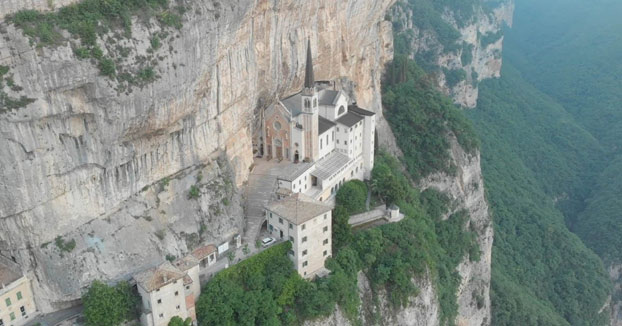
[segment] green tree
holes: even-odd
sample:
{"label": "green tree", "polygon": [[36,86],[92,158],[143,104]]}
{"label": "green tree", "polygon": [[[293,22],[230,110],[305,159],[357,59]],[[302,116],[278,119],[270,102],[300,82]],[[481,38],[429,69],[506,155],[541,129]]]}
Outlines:
{"label": "green tree", "polygon": [[352,232],[351,227],[349,223],[349,218],[350,216],[347,209],[342,206],[336,206],[332,213],[332,232],[333,252],[335,252],[340,248],[345,245],[351,242],[352,238]]}
{"label": "green tree", "polygon": [[127,282],[121,282],[113,287],[96,280],[92,283],[87,292],[82,299],[84,307],[84,314],[87,326],[115,326],[121,324],[122,322],[136,317],[136,311],[138,300],[137,296],[132,290],[130,286]]}
{"label": "green tree", "polygon": [[366,209],[367,187],[365,183],[359,180],[352,180],[347,182],[341,187],[337,193],[336,197],[336,201],[337,205],[340,205],[347,209],[350,214],[354,214],[362,212]]}
{"label": "green tree", "polygon": [[175,316],[171,318],[168,324],[168,326],[191,326],[192,324],[192,319],[188,317],[185,320],[178,316]]}

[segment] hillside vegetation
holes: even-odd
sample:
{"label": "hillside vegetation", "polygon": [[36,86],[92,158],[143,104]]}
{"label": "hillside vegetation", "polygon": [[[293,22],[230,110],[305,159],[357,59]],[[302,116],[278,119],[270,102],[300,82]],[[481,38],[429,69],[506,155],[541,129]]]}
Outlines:
{"label": "hillside vegetation", "polygon": [[[448,220],[442,220],[448,209],[449,200],[440,193],[431,190],[421,193],[409,186],[409,182],[402,173],[399,162],[382,152],[377,158],[374,171],[381,170],[386,172],[374,174],[394,180],[403,191],[394,199],[406,216],[401,222],[354,232],[347,227],[333,227],[333,231],[342,233],[332,237],[348,241],[334,241],[333,257],[326,261],[326,266],[332,273],[327,277],[310,281],[302,279],[287,256],[290,246],[289,242],[275,246],[216,275],[204,288],[197,304],[197,314],[200,326],[217,325],[298,325],[301,321],[328,316],[339,306],[351,320],[357,320],[360,306],[357,277],[360,272],[364,273],[370,281],[374,295],[386,290],[388,301],[396,308],[407,305],[410,297],[418,294],[418,289],[410,280],[414,277],[429,277],[438,292],[440,308],[440,318],[443,325],[453,325],[457,312],[456,291],[461,279],[455,269],[465,255],[474,260],[480,259],[474,233],[463,230],[468,215],[461,211],[451,215]],[[347,222],[348,210],[339,204],[333,212],[333,224]],[[365,316],[370,320],[379,320],[380,316]],[[386,180],[377,180],[376,184],[387,184]],[[385,188],[375,188],[375,192],[384,192]],[[365,193],[357,195],[364,199]]]}
{"label": "hillside vegetation", "polygon": [[599,312],[609,295],[610,284],[601,262],[566,226],[561,211],[556,208],[552,193],[564,188],[573,189],[579,171],[598,147],[593,138],[579,127],[567,113],[554,101],[526,83],[507,60],[500,79],[483,82],[477,109],[469,112],[482,141],[482,168],[495,224],[495,240],[493,248],[493,274],[491,295],[494,325],[605,325],[608,314]]}
{"label": "hillside vegetation", "polygon": [[[557,193],[567,193],[567,197],[578,204],[569,206],[562,202],[560,207],[564,213],[569,227],[580,236],[585,243],[609,263],[622,263],[622,220],[619,177],[622,173],[622,97],[622,67],[619,63],[622,50],[622,21],[618,18],[622,9],[622,3],[618,1],[602,0],[591,1],[583,0],[550,0],[546,1],[524,0],[517,7],[515,27],[507,32],[506,53],[525,79],[559,103],[580,126],[596,140],[595,149],[579,160],[586,166],[573,169],[579,177],[572,178],[580,187],[566,190],[558,189]],[[553,16],[549,12],[559,12]]]}

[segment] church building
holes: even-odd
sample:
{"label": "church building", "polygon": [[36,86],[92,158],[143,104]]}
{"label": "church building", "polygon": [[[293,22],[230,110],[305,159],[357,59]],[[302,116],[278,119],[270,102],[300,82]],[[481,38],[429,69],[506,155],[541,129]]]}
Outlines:
{"label": "church building", "polygon": [[262,118],[262,129],[259,153],[268,159],[286,160],[296,164],[284,170],[278,180],[280,191],[284,196],[290,193],[302,193],[316,200],[324,201],[332,197],[343,183],[351,179],[366,179],[370,177],[374,162],[375,113],[361,108],[354,104],[345,92],[338,90],[329,82],[315,82],[314,75],[310,41],[307,48],[304,86],[301,91],[280,100],[266,109]]}

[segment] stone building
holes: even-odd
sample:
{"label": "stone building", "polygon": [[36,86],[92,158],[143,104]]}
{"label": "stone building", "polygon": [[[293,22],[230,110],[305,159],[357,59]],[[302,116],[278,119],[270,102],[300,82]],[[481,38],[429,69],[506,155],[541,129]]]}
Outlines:
{"label": "stone building", "polygon": [[37,315],[37,311],[31,286],[30,281],[26,276],[22,274],[18,266],[12,261],[0,256],[0,326],[19,326],[28,322],[33,316]]}
{"label": "stone building", "polygon": [[359,108],[342,90],[337,90],[332,82],[315,82],[314,77],[311,49],[308,44],[304,86],[301,91],[278,101],[266,109],[262,116],[262,135],[257,141],[259,145],[259,154],[269,159],[287,160],[296,164],[284,170],[279,179],[279,187],[294,193],[302,192],[314,199],[325,201],[333,196],[342,184],[353,178],[366,179],[370,177],[374,162],[375,113]]}
{"label": "stone building", "polygon": [[314,276],[323,269],[325,260],[332,255],[332,231],[331,227],[332,223],[331,206],[313,199],[301,193],[297,193],[283,199],[273,202],[266,207],[266,215],[268,230],[274,237],[291,241],[292,247],[289,256],[294,263],[295,268],[302,277],[309,278]]}
{"label": "stone building", "polygon": [[193,256],[189,256],[176,261],[173,265],[167,261],[154,268],[142,272],[134,276],[138,287],[138,292],[141,297],[141,304],[142,312],[140,318],[142,326],[166,326],[172,317],[178,316],[184,319],[189,317],[196,322],[195,302],[200,294],[199,271],[199,262]]}

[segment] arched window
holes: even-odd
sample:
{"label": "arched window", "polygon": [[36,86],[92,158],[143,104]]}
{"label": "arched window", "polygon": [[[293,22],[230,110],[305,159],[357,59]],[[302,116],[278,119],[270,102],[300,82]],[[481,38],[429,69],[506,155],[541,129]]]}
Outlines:
{"label": "arched window", "polygon": [[345,109],[344,106],[341,106],[338,111],[338,115],[343,115],[341,114],[345,113]]}
{"label": "arched window", "polygon": [[279,139],[275,139],[274,142],[275,146],[282,146],[282,141]]}
{"label": "arched window", "polygon": [[314,108],[318,106],[318,103],[317,98],[314,98],[313,102],[313,106]]}
{"label": "arched window", "polygon": [[310,101],[309,99],[305,99],[304,102],[304,106],[305,108],[309,108],[310,106]]}

